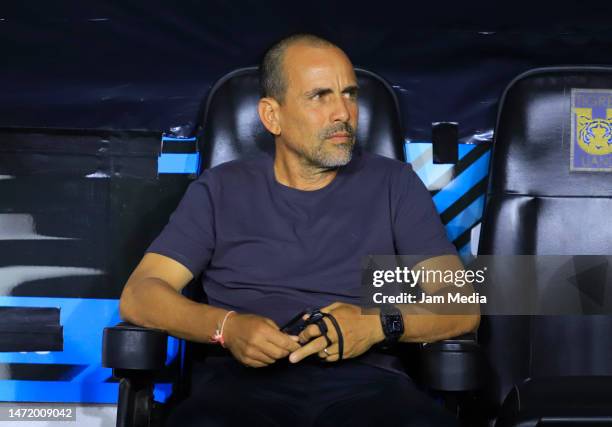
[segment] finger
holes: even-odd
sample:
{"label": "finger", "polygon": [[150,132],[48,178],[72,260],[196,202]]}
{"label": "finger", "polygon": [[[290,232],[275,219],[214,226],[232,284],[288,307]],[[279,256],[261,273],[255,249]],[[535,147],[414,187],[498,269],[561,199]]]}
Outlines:
{"label": "finger", "polygon": [[323,359],[324,361],[329,363],[330,362],[335,362],[339,360],[339,354],[333,354]]}
{"label": "finger", "polygon": [[337,302],[335,302],[331,304],[320,309],[321,312],[328,313],[333,310],[337,308],[343,304],[344,303]]}
{"label": "finger", "polygon": [[321,336],[321,331],[319,327],[315,324],[314,324],[307,326],[299,335],[299,342],[303,344],[309,341],[314,338]]}
{"label": "finger", "polygon": [[[300,339],[300,343],[304,344],[311,340],[320,336],[322,336],[321,331],[318,325],[314,324],[309,326],[299,335]],[[333,342],[337,342],[337,333],[335,328],[331,322],[328,318],[324,318],[323,320],[327,326],[327,337]]]}
{"label": "finger", "polygon": [[266,367],[268,365],[264,363],[254,359],[249,358],[245,358],[244,361],[241,361],[242,364],[247,367],[258,368]]}
{"label": "finger", "polygon": [[274,363],[276,359],[270,356],[263,351],[257,346],[252,345],[245,350],[242,357],[262,362],[268,364]]}
{"label": "finger", "polygon": [[274,328],[274,329],[279,330],[280,330],[280,328],[273,320],[268,318],[264,318],[265,323],[266,323]]}
{"label": "finger", "polygon": [[266,334],[266,340],[282,350],[287,352],[291,352],[296,350],[300,348],[299,338],[295,336],[288,335],[278,330],[271,330],[270,333]]}
{"label": "finger", "polygon": [[272,342],[268,341],[267,342],[263,342],[258,345],[258,349],[267,356],[275,360],[277,360],[288,356],[291,352],[296,350],[300,348],[299,344],[292,341],[295,344],[297,344],[297,348],[295,350],[291,350],[278,346]]}
{"label": "finger", "polygon": [[259,361],[267,365],[274,363],[276,360],[275,358],[271,357],[264,352],[263,351],[258,354],[256,354],[252,357],[251,358],[255,360]]}
{"label": "finger", "polygon": [[334,355],[337,355],[339,353],[339,349],[337,344],[332,344],[331,346],[327,347],[326,346],[327,352],[323,351],[323,350],[317,353],[319,357],[324,359]]}
{"label": "finger", "polygon": [[265,341],[269,341],[273,343],[277,346],[287,351],[293,351],[299,348],[299,345],[296,338],[291,338],[292,336],[285,333],[280,330],[278,326],[273,320],[264,317],[264,322],[266,326],[260,329],[260,333],[265,339]]}
{"label": "finger", "polygon": [[326,341],[322,336],[311,341],[307,344],[303,346],[299,349],[293,352],[289,356],[289,361],[292,363],[296,363],[311,355],[319,352],[323,350],[326,345]]}

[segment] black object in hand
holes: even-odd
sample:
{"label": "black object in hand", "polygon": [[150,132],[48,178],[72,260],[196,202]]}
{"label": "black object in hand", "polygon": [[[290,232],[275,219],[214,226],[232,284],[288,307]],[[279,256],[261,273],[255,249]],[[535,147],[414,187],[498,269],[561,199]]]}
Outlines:
{"label": "black object in hand", "polygon": [[[305,328],[311,324],[315,324],[318,320],[323,318],[323,314],[317,309],[306,309],[298,314],[293,318],[285,325],[281,329],[281,331],[290,335],[299,335]],[[304,321],[303,317],[306,313],[310,316]]]}

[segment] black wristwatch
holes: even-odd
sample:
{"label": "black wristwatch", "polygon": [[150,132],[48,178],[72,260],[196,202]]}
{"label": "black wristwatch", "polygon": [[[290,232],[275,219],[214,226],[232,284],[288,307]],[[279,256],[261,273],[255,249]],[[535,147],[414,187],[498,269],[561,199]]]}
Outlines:
{"label": "black wristwatch", "polygon": [[404,332],[404,326],[402,313],[398,308],[392,305],[385,305],[380,307],[380,317],[382,328],[385,338],[380,344],[383,347],[388,347],[397,342]]}

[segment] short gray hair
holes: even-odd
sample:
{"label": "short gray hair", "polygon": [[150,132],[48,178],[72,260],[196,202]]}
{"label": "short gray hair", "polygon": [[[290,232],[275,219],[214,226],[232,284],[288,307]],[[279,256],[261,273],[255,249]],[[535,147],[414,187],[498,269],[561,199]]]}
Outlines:
{"label": "short gray hair", "polygon": [[300,33],[285,38],[274,44],[271,48],[267,50],[260,66],[260,88],[262,97],[272,97],[280,103],[283,102],[287,87],[287,81],[283,67],[284,55],[288,47],[297,43],[303,43],[317,47],[338,47],[331,42],[318,36],[305,33]]}

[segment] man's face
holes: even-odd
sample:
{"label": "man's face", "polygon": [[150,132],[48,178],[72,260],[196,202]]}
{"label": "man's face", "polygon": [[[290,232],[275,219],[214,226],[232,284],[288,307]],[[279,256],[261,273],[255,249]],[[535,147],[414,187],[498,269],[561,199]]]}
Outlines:
{"label": "man's face", "polygon": [[352,64],[343,52],[334,47],[314,47],[298,43],[288,48],[285,53],[283,66],[287,85],[283,102],[279,107],[280,140],[286,147],[312,166],[324,168],[332,168],[345,165],[350,161],[355,139],[358,114],[357,93],[357,82]]}

